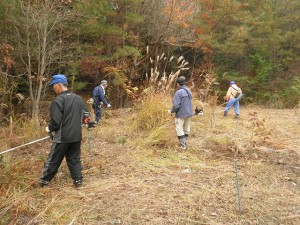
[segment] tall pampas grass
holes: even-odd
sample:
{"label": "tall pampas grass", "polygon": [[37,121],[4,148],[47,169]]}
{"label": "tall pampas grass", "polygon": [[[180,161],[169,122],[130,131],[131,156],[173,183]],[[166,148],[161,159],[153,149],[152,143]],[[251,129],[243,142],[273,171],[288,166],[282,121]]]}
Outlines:
{"label": "tall pampas grass", "polygon": [[[177,60],[177,64],[172,68],[167,70],[167,67],[171,65],[170,63],[175,59],[175,56],[168,57],[164,51],[163,53],[155,56],[155,60],[153,60],[150,56],[149,58],[150,66],[149,71],[150,69],[150,74],[146,73],[146,77],[148,82],[146,86],[147,91],[151,90],[155,92],[166,92],[171,90],[174,86],[176,80],[182,71],[186,71],[189,70],[189,62],[185,60],[183,56],[178,57]],[[147,53],[149,50],[148,45],[147,47]]]}

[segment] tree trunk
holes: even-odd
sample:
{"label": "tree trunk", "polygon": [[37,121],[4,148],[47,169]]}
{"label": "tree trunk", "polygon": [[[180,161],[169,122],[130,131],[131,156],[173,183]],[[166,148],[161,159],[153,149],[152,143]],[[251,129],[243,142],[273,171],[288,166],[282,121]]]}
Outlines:
{"label": "tree trunk", "polygon": [[33,100],[32,103],[32,120],[36,128],[39,129],[40,126],[39,121],[39,103],[35,100]]}

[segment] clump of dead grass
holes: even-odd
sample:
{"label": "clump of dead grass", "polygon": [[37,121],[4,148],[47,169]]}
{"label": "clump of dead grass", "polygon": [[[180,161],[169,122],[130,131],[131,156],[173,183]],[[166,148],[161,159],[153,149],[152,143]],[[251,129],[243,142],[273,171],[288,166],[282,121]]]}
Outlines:
{"label": "clump of dead grass", "polygon": [[165,125],[152,129],[145,134],[135,140],[133,145],[137,148],[142,149],[148,149],[153,147],[162,148],[167,148],[173,145],[174,145],[174,140],[176,140],[176,135],[175,137],[172,131],[171,133],[171,129],[173,129],[174,124],[170,123],[165,126]]}
{"label": "clump of dead grass", "polygon": [[168,105],[170,108],[171,104],[171,101],[170,103],[171,98],[167,98],[165,94],[149,94],[145,96],[138,109],[137,115],[134,122],[133,127],[135,130],[142,131],[148,131],[159,127],[165,125],[166,121],[167,121],[171,118],[170,117],[167,112],[168,108]]}
{"label": "clump of dead grass", "polygon": [[168,110],[172,104],[171,103],[171,97],[165,97],[169,95],[162,94],[154,94],[145,96],[136,114],[133,118],[132,131],[135,135],[135,138],[131,142],[132,146],[136,148],[142,149],[146,149],[154,147],[163,148],[167,148],[174,145],[174,140],[176,140],[175,128],[174,121],[174,117],[172,117],[168,114]]}
{"label": "clump of dead grass", "polygon": [[227,136],[221,135],[211,135],[213,136],[209,136],[205,141],[205,146],[213,151],[226,151],[232,149],[235,144],[233,139]]}
{"label": "clump of dead grass", "polygon": [[[10,184],[13,183],[17,187],[22,188],[27,185],[23,178],[30,180],[32,177],[31,170],[35,169],[42,159],[40,150],[45,148],[43,147],[48,145],[49,140],[44,140],[43,142],[34,144],[35,145],[16,149],[16,150],[6,153],[0,156],[0,167],[1,171],[0,177],[1,183],[0,192],[10,187]],[[16,147],[21,145],[38,139],[47,136],[47,132],[41,132],[36,126],[30,119],[24,117],[16,118],[10,117],[10,125],[1,129],[0,133],[0,137],[2,141],[2,144],[0,148],[0,152],[4,151],[11,148]],[[36,158],[32,157],[35,153]],[[24,174],[21,176],[18,174]]]}

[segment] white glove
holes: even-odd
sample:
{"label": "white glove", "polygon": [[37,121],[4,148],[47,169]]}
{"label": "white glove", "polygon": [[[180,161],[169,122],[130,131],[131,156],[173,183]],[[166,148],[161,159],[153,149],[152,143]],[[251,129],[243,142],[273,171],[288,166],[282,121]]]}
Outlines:
{"label": "white glove", "polygon": [[170,108],[168,111],[169,114],[172,114]]}
{"label": "white glove", "polygon": [[109,104],[106,106],[109,108],[112,106]]}
{"label": "white glove", "polygon": [[204,114],[204,112],[202,111],[198,113],[199,116],[203,116]]}
{"label": "white glove", "polygon": [[50,133],[50,130],[48,126],[45,128],[45,129],[47,133]]}

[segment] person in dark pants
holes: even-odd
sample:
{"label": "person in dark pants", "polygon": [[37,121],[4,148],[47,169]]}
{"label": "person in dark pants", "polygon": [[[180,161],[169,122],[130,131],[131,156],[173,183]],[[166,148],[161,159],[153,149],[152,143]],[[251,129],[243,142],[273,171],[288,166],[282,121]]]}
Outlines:
{"label": "person in dark pants", "polygon": [[51,119],[46,129],[47,133],[52,134],[53,141],[50,152],[44,166],[43,172],[40,178],[39,183],[41,187],[47,186],[57,172],[64,157],[66,158],[67,164],[75,187],[80,187],[83,181],[81,161],[80,152],[81,154],[82,125],[83,121],[87,122],[87,118],[89,118],[89,111],[81,97],[69,91],[67,87],[67,78],[61,74],[54,75],[49,85],[57,95],[56,99],[51,103],[50,110],[50,115]]}
{"label": "person in dark pants", "polygon": [[108,108],[112,106],[108,103],[108,102],[105,97],[105,90],[108,86],[108,82],[106,80],[102,80],[100,85],[94,88],[92,92],[93,104],[92,108],[94,109],[95,116],[95,120],[98,124],[101,120],[101,113],[102,115],[101,109],[101,105],[105,104]]}
{"label": "person in dark pants", "polygon": [[189,88],[185,85],[186,81],[185,77],[183,76],[182,76],[177,79],[177,83],[179,87],[179,88],[175,93],[174,97],[173,98],[173,105],[172,109],[168,110],[169,114],[175,113],[176,117],[175,119],[176,131],[180,144],[181,148],[184,150],[188,149],[187,148],[187,143],[186,143],[188,136],[190,132],[191,120],[191,118],[194,113],[193,114],[192,99],[192,94]]}

